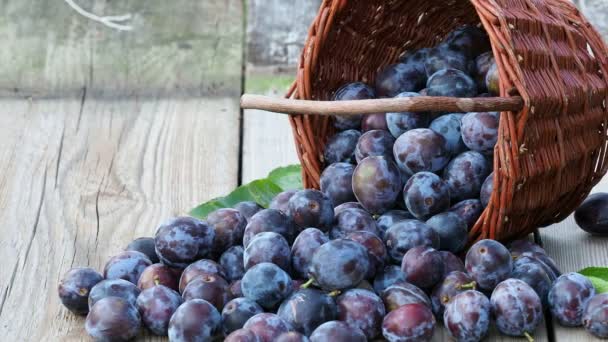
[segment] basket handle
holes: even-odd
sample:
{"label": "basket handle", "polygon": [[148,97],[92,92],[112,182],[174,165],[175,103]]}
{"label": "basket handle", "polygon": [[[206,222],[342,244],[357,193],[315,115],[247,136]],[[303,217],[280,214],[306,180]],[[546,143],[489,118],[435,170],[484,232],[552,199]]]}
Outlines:
{"label": "basket handle", "polygon": [[320,101],[287,99],[248,94],[241,96],[241,108],[246,109],[256,109],[285,114],[339,115],[352,115],[397,112],[456,112],[460,113],[467,112],[503,112],[507,111],[518,112],[524,108],[524,100],[520,96],[506,97],[486,97],[470,98],[436,97],[424,96],[405,98],[392,98],[365,100],[337,101]]}

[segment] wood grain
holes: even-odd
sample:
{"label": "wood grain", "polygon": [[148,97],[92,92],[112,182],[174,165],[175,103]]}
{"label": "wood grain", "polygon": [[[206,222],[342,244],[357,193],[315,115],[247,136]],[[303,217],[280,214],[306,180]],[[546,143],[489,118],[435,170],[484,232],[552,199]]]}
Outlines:
{"label": "wood grain", "polygon": [[62,0],[35,2],[8,0],[2,2],[0,14],[0,36],[4,43],[0,53],[0,95],[8,97],[21,94],[38,96],[55,97],[78,93],[84,85],[89,88],[89,96],[124,97],[135,94],[146,95],[170,94],[176,96],[228,95],[233,96],[240,95],[241,63],[243,52],[243,4],[242,0],[200,1],[178,0],[174,1],[152,0],[143,1],[131,0],[117,1],[95,0],[90,1],[78,0],[79,4],[91,12],[108,15],[132,13],[134,30],[127,32],[114,30],[80,16]]}
{"label": "wood grain", "polygon": [[[1,125],[5,138],[0,154],[8,162],[0,164],[0,235],[7,238],[1,241],[0,256],[7,267],[0,267],[0,283],[2,303],[0,311],[0,336],[10,337],[15,341],[38,341],[79,340],[84,338],[83,319],[74,316],[61,306],[56,293],[57,280],[72,266],[90,266],[100,270],[108,258],[120,251],[135,237],[152,235],[160,222],[173,215],[184,214],[198,203],[226,193],[236,186],[238,165],[238,110],[236,99],[203,99],[173,100],[174,99],[109,101],[86,100],[82,106],[80,99],[29,101],[0,101],[0,121],[10,125]],[[216,144],[217,132],[223,132],[222,143]]]}

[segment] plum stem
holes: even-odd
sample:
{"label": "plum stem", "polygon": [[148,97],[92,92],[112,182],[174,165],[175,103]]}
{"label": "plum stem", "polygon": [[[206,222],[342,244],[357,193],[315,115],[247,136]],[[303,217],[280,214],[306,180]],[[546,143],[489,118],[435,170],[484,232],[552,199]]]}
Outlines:
{"label": "plum stem", "polygon": [[532,335],[527,332],[524,332],[524,336],[526,337],[529,342],[534,342],[534,339]]}
{"label": "plum stem", "polygon": [[314,278],[311,278],[299,287],[302,289],[305,289],[311,286],[314,282]]}
{"label": "plum stem", "polygon": [[473,281],[472,282],[464,284],[459,285],[457,288],[460,290],[474,290],[476,287],[476,283],[477,282]]}
{"label": "plum stem", "polygon": [[341,291],[339,290],[335,290],[327,294],[331,297],[335,297],[341,294]]}

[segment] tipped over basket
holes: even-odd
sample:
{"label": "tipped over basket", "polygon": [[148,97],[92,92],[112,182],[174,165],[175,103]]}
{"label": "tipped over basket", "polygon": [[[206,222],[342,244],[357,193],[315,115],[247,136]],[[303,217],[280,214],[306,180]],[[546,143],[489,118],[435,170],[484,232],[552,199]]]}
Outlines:
{"label": "tipped over basket", "polygon": [[[607,145],[608,113],[606,106],[608,82],[605,76],[608,72],[607,49],[598,33],[568,0],[410,0],[324,0],[310,29],[298,69],[297,79],[286,97],[294,99],[328,101],[339,87],[348,82],[360,81],[372,84],[379,69],[396,62],[404,51],[435,46],[450,32],[463,25],[482,25],[488,34],[500,76],[500,95],[509,103],[500,114],[498,142],[494,150],[494,190],[489,204],[470,233],[470,241],[488,238],[504,241],[524,237],[539,227],[563,220],[576,208],[607,171]],[[298,153],[303,167],[303,181],[306,188],[318,188],[320,175],[324,166],[323,151],[326,141],[334,132],[331,116],[303,113],[290,116]],[[424,101],[416,98],[412,108]]]}

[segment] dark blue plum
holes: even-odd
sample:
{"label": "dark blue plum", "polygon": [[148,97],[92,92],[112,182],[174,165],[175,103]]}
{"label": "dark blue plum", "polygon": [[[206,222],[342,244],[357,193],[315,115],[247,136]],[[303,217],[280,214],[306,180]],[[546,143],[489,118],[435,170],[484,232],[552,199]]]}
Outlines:
{"label": "dark blue plum", "polygon": [[350,240],[338,239],[326,243],[319,247],[313,255],[310,265],[309,274],[316,284],[325,290],[330,291],[347,289],[355,286],[363,280],[369,269],[369,259],[367,251],[361,244]]}
{"label": "dark blue plum", "polygon": [[486,77],[490,68],[494,62],[494,57],[492,52],[488,51],[478,56],[473,63],[472,74],[477,84],[479,92],[487,92],[488,90],[486,84]]}
{"label": "dark blue plum", "polygon": [[169,220],[164,223],[158,228],[155,238],[155,245],[156,253],[161,261],[168,266],[178,268],[185,268],[191,263],[209,254],[211,250],[215,235],[214,229],[207,223],[191,217],[178,217]]}
{"label": "dark blue plum", "polygon": [[230,300],[229,285],[222,277],[215,275],[202,275],[192,280],[185,288],[182,294],[184,301],[187,301],[195,299],[203,299],[214,305],[220,312],[226,303]]}
{"label": "dark blue plum", "polygon": [[540,298],[544,307],[548,307],[548,294],[552,284],[552,279],[543,268],[537,263],[516,263],[514,265],[513,271],[510,276],[512,278],[518,279],[523,281],[533,288]]}
{"label": "dark blue plum", "polygon": [[[359,82],[347,84],[338,89],[334,95],[333,101],[356,100],[361,100],[372,99],[376,97],[375,91],[365,83]],[[362,115],[344,115],[342,116],[334,116],[334,125],[338,130],[357,129],[361,127]]]}
{"label": "dark blue plum", "polygon": [[393,97],[404,92],[414,92],[423,88],[426,81],[426,75],[418,66],[411,64],[398,63],[386,67],[376,76],[376,90],[379,97]]}
{"label": "dark blue plum", "polygon": [[599,294],[593,297],[588,303],[583,314],[583,325],[587,332],[599,338],[608,338],[608,325],[606,324],[608,315],[608,293],[602,293],[604,294]]}
{"label": "dark blue plum", "polygon": [[430,172],[418,172],[409,179],[404,188],[404,200],[409,212],[413,214],[417,219],[425,220],[450,208],[450,194],[448,185],[445,181],[435,174]]}
{"label": "dark blue plum", "polygon": [[446,141],[448,151],[452,155],[456,155],[466,150],[466,147],[462,139],[461,132],[461,121],[464,115],[459,113],[453,113],[440,116],[431,122],[429,128],[439,134],[443,136]]}
{"label": "dark blue plum", "polygon": [[220,333],[221,329],[221,316],[218,310],[210,303],[201,299],[195,299],[184,303],[178,308],[170,319],[168,332],[169,340],[173,342],[210,341]]}
{"label": "dark blue plum", "polygon": [[426,73],[426,71],[424,63],[428,55],[430,48],[424,48],[413,51],[410,51],[406,54],[399,58],[400,63],[409,64],[416,68],[420,73]]}
{"label": "dark blue plum", "polygon": [[246,218],[236,209],[223,208],[212,212],[207,216],[206,220],[213,228],[215,232],[215,237],[213,243],[212,252],[214,256],[218,257],[229,248],[242,242],[242,239],[247,222]]}
{"label": "dark blue plum", "polygon": [[445,45],[450,49],[464,54],[471,59],[491,50],[491,44],[487,34],[482,27],[471,25],[465,25],[451,32],[445,39],[443,43]]}
{"label": "dark blue plum", "polygon": [[332,297],[320,290],[305,288],[295,292],[282,303],[277,312],[277,315],[290,324],[297,331],[309,337],[317,327],[325,322],[336,319],[337,311],[336,303]]}
{"label": "dark blue plum", "polygon": [[332,239],[343,238],[350,233],[358,231],[366,231],[376,235],[378,235],[378,230],[376,222],[373,218],[367,211],[360,209],[347,209],[336,215],[335,219],[334,226],[330,232],[330,236]]}
{"label": "dark blue plum", "polygon": [[546,251],[542,247],[535,243],[529,240],[515,240],[510,243],[508,247],[514,259],[516,259],[525,253],[537,253],[546,254]]}
{"label": "dark blue plum", "polygon": [[254,301],[266,309],[271,309],[284,300],[292,291],[292,281],[288,274],[276,265],[269,263],[261,263],[253,267],[246,272],[241,281],[242,292],[245,297]]}
{"label": "dark blue plum", "polygon": [[337,215],[344,210],[347,209],[353,208],[365,210],[365,208],[358,202],[355,201],[351,202],[347,202],[339,205],[334,208],[334,215]]}
{"label": "dark blue plum", "polygon": [[383,270],[386,261],[388,257],[385,246],[382,239],[381,239],[375,234],[365,231],[358,231],[350,233],[345,237],[348,239],[357,242],[367,249],[370,265],[366,278],[367,279],[373,279],[377,273]]}
{"label": "dark blue plum", "polygon": [[182,303],[182,299],[178,292],[164,286],[160,285],[143,290],[137,300],[137,307],[141,316],[143,323],[153,334],[161,336],[167,336],[169,323],[170,319],[173,314]]}
{"label": "dark blue plum", "polygon": [[273,342],[281,335],[286,332],[292,331],[293,327],[287,322],[277,315],[270,313],[261,313],[252,317],[245,323],[244,328],[253,332],[260,340],[260,342]]}
{"label": "dark blue plum", "polygon": [[353,176],[353,190],[356,197],[366,210],[372,214],[382,214],[394,207],[402,188],[401,175],[397,166],[393,160],[378,156],[364,158],[355,169]]}
{"label": "dark blue plum", "polygon": [[446,45],[440,45],[429,50],[427,56],[425,63],[425,68],[427,76],[430,77],[439,71],[447,69],[453,69],[461,71],[465,73],[469,73],[469,61],[463,53],[449,49]]}
{"label": "dark blue plum", "polygon": [[384,239],[388,254],[393,263],[401,264],[403,257],[409,249],[418,246],[428,246],[436,248],[439,248],[440,242],[439,235],[430,227],[423,222],[415,220],[406,220],[397,223],[387,230]]}
{"label": "dark blue plum", "polygon": [[103,280],[103,276],[91,268],[73,268],[66,273],[59,283],[58,288],[58,294],[63,305],[72,312],[78,315],[86,315],[89,311],[88,298],[93,287]]}
{"label": "dark blue plum", "polygon": [[248,221],[254,215],[258,212],[264,209],[264,208],[255,202],[251,201],[246,201],[238,203],[234,207],[234,209],[238,210],[241,214]]}
{"label": "dark blue plum", "polygon": [[511,255],[506,247],[499,242],[492,240],[486,239],[477,242],[470,248],[466,255],[465,261],[465,265],[467,272],[476,282],[479,288],[486,291],[491,291],[501,282],[509,277],[513,269],[513,264]]}
{"label": "dark blue plum", "polygon": [[418,246],[412,248],[404,255],[401,268],[406,277],[406,281],[422,289],[430,289],[440,282],[443,278],[445,267],[443,263],[443,259],[440,253],[432,247],[424,246]]}
{"label": "dark blue plum", "polygon": [[349,202],[356,201],[352,188],[352,178],[354,171],[354,165],[347,163],[334,163],[327,167],[322,173],[320,179],[320,189],[331,201],[333,205],[340,205]]}
{"label": "dark blue plum", "polygon": [[483,211],[483,207],[478,199],[469,199],[457,203],[452,206],[448,211],[456,213],[459,217],[465,221],[469,230],[471,230],[481,215]]}
{"label": "dark blue plum", "polygon": [[444,277],[450,273],[454,271],[465,272],[465,266],[463,262],[459,257],[452,253],[447,251],[440,251],[444,264]]}
{"label": "dark blue plum", "polygon": [[480,201],[482,205],[482,206],[487,207],[490,201],[493,190],[494,174],[495,173],[491,173],[486,179],[482,185],[480,192]]}
{"label": "dark blue plum", "polygon": [[351,289],[339,296],[336,301],[338,309],[338,320],[342,321],[352,328],[361,330],[369,340],[372,340],[381,334],[381,329],[382,321],[386,313],[385,307],[381,298],[371,291],[359,289]]}
{"label": "dark blue plum", "polygon": [[383,336],[390,342],[415,341],[430,341],[433,336],[436,324],[436,320],[429,307],[423,304],[417,303],[413,303],[404,305],[385,316],[382,327]]}
{"label": "dark blue plum", "polygon": [[239,329],[243,328],[244,324],[252,317],[260,313],[264,312],[262,307],[257,304],[256,302],[246,298],[236,298],[227,303],[223,309],[221,314],[222,316],[223,331],[225,335],[227,335]]}
{"label": "dark blue plum", "polygon": [[595,193],[588,197],[575,212],[574,218],[578,226],[585,231],[593,235],[602,236],[608,236],[608,220],[606,216],[608,212],[608,194],[604,193]]}
{"label": "dark blue plum", "polygon": [[365,132],[373,130],[381,130],[388,131],[388,128],[386,118],[386,114],[382,113],[376,114],[369,114],[364,116],[361,125],[361,132]]}
{"label": "dark blue plum", "polygon": [[279,210],[280,211],[286,214],[288,210],[288,206],[289,200],[297,191],[298,190],[286,190],[276,195],[272,200],[269,205],[269,209]]}
{"label": "dark blue plum", "polygon": [[455,271],[448,274],[432,291],[430,299],[431,300],[433,313],[438,317],[443,317],[445,306],[457,295],[468,290],[473,290],[476,288],[476,284],[474,280],[464,272]]}
{"label": "dark blue plum", "polygon": [[179,282],[178,276],[174,270],[163,264],[158,263],[147,267],[142,273],[138,281],[137,285],[142,291],[149,288],[159,285],[162,285],[174,290],[177,291]]}
{"label": "dark blue plum", "polygon": [[395,159],[399,167],[409,175],[424,171],[437,172],[443,169],[448,163],[450,159],[450,155],[445,138],[432,130],[423,128],[411,130],[401,135],[396,141],[393,150]]}
{"label": "dark blue plum", "polygon": [[487,159],[480,153],[473,151],[467,151],[455,157],[448,165],[444,171],[443,177],[449,186],[450,196],[453,202],[479,197],[482,184],[491,172],[491,166]]}
{"label": "dark blue plum", "polygon": [[228,335],[224,340],[224,342],[260,342],[260,338],[254,334],[251,330],[241,328],[243,329],[240,329],[236,330]]}
{"label": "dark blue plum", "polygon": [[583,325],[583,316],[584,310],[590,300],[594,297],[596,292],[594,287],[590,280],[581,274],[572,272],[560,276],[553,284],[548,294],[548,300],[549,306],[552,316],[556,319],[559,324],[569,327],[574,327]]}
{"label": "dark blue plum", "polygon": [[[421,112],[392,112],[386,114],[387,127],[394,138],[397,138],[409,130],[420,128],[428,128],[430,121],[430,117],[429,113]],[[405,92],[397,95],[396,98],[402,98],[417,97],[421,95],[413,92]]]}
{"label": "dark blue plum", "polygon": [[107,262],[104,268],[104,279],[123,279],[131,282],[137,284],[142,272],[153,263],[149,259],[145,254],[134,251],[124,251],[113,257]]}
{"label": "dark blue plum", "polygon": [[511,336],[531,336],[535,330],[540,324],[543,318],[543,314],[541,301],[537,294],[529,285],[522,281],[517,279],[508,279],[497,285],[492,294],[490,299],[492,311],[496,320],[496,326],[501,333]]}
{"label": "dark blue plum", "polygon": [[500,95],[500,75],[497,64],[493,61],[488,70],[485,78],[486,88],[489,93],[493,95]]}
{"label": "dark blue plum", "polygon": [[308,337],[297,332],[291,331],[293,332],[288,332],[284,333],[277,337],[276,342],[309,342],[309,341]]}
{"label": "dark blue plum", "polygon": [[462,71],[452,68],[447,69],[443,69],[436,72],[431,76],[429,78],[427,82],[427,91],[429,96],[458,97],[474,97],[478,94],[476,82],[472,78]]}
{"label": "dark blue plum", "polygon": [[137,297],[139,296],[141,292],[139,288],[132,283],[122,279],[117,279],[113,280],[104,280],[96,284],[90,291],[88,298],[89,311],[93,306],[94,304],[104,298],[111,297],[118,297],[123,299],[133,305],[135,305]]}
{"label": "dark blue plum", "polygon": [[292,272],[302,278],[308,278],[308,271],[313,255],[317,248],[329,241],[329,238],[321,230],[314,228],[307,228],[301,232],[295,240],[291,248]]}
{"label": "dark blue plum", "polygon": [[355,156],[358,163],[367,157],[372,156],[383,156],[388,159],[392,159],[392,148],[396,139],[388,132],[383,130],[372,130],[363,134],[358,141],[355,151]]}
{"label": "dark blue plum", "polygon": [[468,228],[466,223],[456,213],[450,212],[443,212],[432,217],[426,221],[426,224],[436,231],[440,238],[440,249],[446,251],[457,253],[462,251],[465,247],[468,241]]}
{"label": "dark blue plum", "polygon": [[344,322],[340,321],[329,321],[319,326],[310,336],[310,342],[326,342],[330,341],[335,342],[365,342],[368,340],[361,330],[352,328]]}
{"label": "dark blue plum", "polygon": [[125,249],[125,251],[136,251],[145,254],[149,258],[152,263],[157,263],[160,261],[156,253],[155,248],[155,243],[154,238],[148,237],[141,237],[132,241]]}
{"label": "dark blue plum", "polygon": [[303,229],[310,227],[315,227],[324,230],[330,229],[334,218],[334,206],[331,200],[322,191],[308,189],[296,192],[290,199],[288,205],[288,214],[293,220],[297,226]]}
{"label": "dark blue plum", "polygon": [[225,272],[226,280],[233,281],[241,279],[245,272],[243,258],[244,254],[244,250],[242,246],[233,246],[223,253],[220,258],[219,262]]}
{"label": "dark blue plum", "polygon": [[461,341],[481,341],[488,333],[491,320],[491,305],[489,300],[483,293],[473,290],[469,290],[455,295],[447,305],[443,318],[444,324],[448,333],[454,340]]}
{"label": "dark blue plum", "polygon": [[259,212],[251,218],[245,229],[243,240],[243,246],[246,248],[254,236],[259,233],[266,232],[274,232],[280,234],[290,243],[292,243],[298,233],[298,229],[292,219],[284,213],[278,210],[272,209],[266,209]]}
{"label": "dark blue plum", "polygon": [[100,300],[91,308],[86,318],[85,329],[90,336],[97,341],[127,341],[132,339],[137,336],[141,328],[141,318],[137,309],[133,304],[122,298],[116,297],[108,297]]}
{"label": "dark blue plum", "polygon": [[356,163],[355,154],[356,145],[361,135],[361,132],[354,130],[348,130],[346,131],[340,132],[331,137],[325,146],[324,155],[324,160],[327,165],[339,162]]}
{"label": "dark blue plum", "polygon": [[179,283],[179,292],[182,293],[187,285],[191,281],[199,276],[208,275],[216,275],[222,278],[226,279],[226,272],[222,266],[214,261],[206,259],[201,259],[191,264],[182,272]]}
{"label": "dark blue plum", "polygon": [[240,279],[231,283],[229,289],[230,298],[239,298],[244,297],[243,293],[242,292],[241,281]]}
{"label": "dark blue plum", "polygon": [[401,270],[400,266],[394,265],[387,265],[381,273],[378,273],[374,279],[373,284],[374,291],[379,294],[392,285],[405,281],[405,274]]}
{"label": "dark blue plum", "polygon": [[547,274],[554,279],[556,279],[563,274],[553,259],[544,252],[523,252],[520,257],[515,260],[516,262],[523,258],[530,258],[540,263],[543,268],[547,270]]}
{"label": "dark blue plum", "polygon": [[383,239],[386,231],[393,225],[399,222],[406,220],[416,218],[412,214],[405,210],[391,210],[378,217],[376,221],[378,229],[379,235]]}
{"label": "dark blue plum", "polygon": [[279,234],[272,232],[264,232],[254,236],[254,237],[244,251],[243,259],[245,270],[249,270],[252,267],[258,264],[268,262],[276,265],[288,272],[291,264],[290,255],[291,250],[287,241]]}
{"label": "dark blue plum", "polygon": [[404,281],[392,285],[388,287],[381,293],[383,302],[384,302],[387,312],[393,311],[407,304],[419,303],[429,307],[431,307],[431,301],[423,290],[414,285]]}
{"label": "dark blue plum", "polygon": [[491,155],[493,152],[498,139],[499,117],[499,113],[495,112],[474,112],[466,114],[462,117],[461,124],[461,133],[464,144],[471,150],[479,152],[486,155]]}

